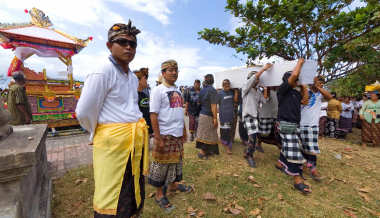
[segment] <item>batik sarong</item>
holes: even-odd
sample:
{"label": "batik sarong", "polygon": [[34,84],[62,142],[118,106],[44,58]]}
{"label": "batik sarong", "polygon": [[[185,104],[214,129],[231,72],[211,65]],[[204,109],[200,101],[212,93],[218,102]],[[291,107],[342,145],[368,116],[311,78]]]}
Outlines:
{"label": "batik sarong", "polygon": [[152,162],[150,166],[150,170],[148,178],[148,183],[153,186],[156,187],[162,187],[165,185],[169,185],[175,182],[180,182],[182,179],[182,159],[179,163],[175,163],[165,164],[153,161]]}
{"label": "batik sarong", "polygon": [[348,118],[340,117],[339,124],[339,128],[342,129],[349,131],[347,132],[352,132],[352,118]]}
{"label": "batik sarong", "polygon": [[196,144],[196,148],[201,149],[208,155],[217,154],[219,154],[218,141],[217,128],[214,127],[213,121],[213,117],[201,114],[199,117],[199,120],[197,133]]}
{"label": "batik sarong", "polygon": [[155,144],[153,148],[152,155],[152,157],[153,161],[164,164],[174,163],[178,163],[183,159],[184,155],[183,141],[182,137],[176,137],[169,135],[161,135],[164,145],[165,146],[161,147]]}
{"label": "batik sarong", "polygon": [[198,122],[199,116],[197,116],[189,114],[188,116],[189,118],[189,131],[191,134],[194,133],[196,134],[197,129],[198,125]]}
{"label": "batik sarong", "polygon": [[368,121],[362,120],[362,141],[365,142],[372,143],[376,146],[380,146],[380,123],[378,123],[376,124],[373,120],[372,123],[370,123],[366,122]]}

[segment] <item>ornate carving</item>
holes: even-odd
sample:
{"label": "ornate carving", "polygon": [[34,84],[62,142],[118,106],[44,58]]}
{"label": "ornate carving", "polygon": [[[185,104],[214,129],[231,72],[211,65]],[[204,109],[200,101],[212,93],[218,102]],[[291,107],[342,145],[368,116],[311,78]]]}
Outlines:
{"label": "ornate carving", "polygon": [[42,27],[49,27],[53,25],[48,16],[46,16],[44,12],[36,8],[31,8],[33,9],[29,11],[29,13],[31,17],[31,22],[35,25]]}

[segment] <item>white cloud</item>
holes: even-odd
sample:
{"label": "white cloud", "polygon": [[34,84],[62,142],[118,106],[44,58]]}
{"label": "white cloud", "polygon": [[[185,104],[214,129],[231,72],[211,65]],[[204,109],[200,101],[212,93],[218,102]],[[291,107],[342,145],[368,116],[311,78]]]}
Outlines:
{"label": "white cloud", "polygon": [[74,79],[84,81],[87,75],[93,72],[98,69],[100,64],[105,62],[105,61],[109,55],[109,52],[106,50],[102,51],[96,52],[91,52],[81,53],[77,55],[72,58],[73,62],[73,73]]}
{"label": "white cloud", "polygon": [[[144,13],[150,15],[163,24],[167,24],[170,22],[169,15],[172,13],[168,6],[176,0],[157,0],[153,1],[143,0],[73,0],[60,1],[39,0],[1,0],[2,6],[0,10],[0,21],[13,22],[27,22],[30,20],[29,15],[25,14],[23,10],[36,7],[42,10],[49,16],[55,27],[65,32],[74,32],[74,36],[84,37],[88,35],[81,33],[82,29],[72,25],[77,24],[89,27],[99,32],[94,33],[95,40],[86,48],[78,54],[73,57],[74,77],[76,79],[84,80],[86,75],[96,70],[100,63],[104,62],[109,54],[109,52],[104,45],[106,36],[105,30],[113,23],[118,22],[125,22],[120,14],[115,13],[108,7],[110,2],[119,4],[122,8],[126,8]],[[150,70],[150,82],[155,81],[160,73],[160,64],[167,59],[174,59],[178,61],[180,70],[179,77],[177,84],[192,84],[195,79],[203,79],[203,75],[224,70],[225,68],[209,60],[202,55],[202,51],[198,48],[184,45],[180,42],[175,42],[168,38],[163,38],[149,32],[145,31],[138,36],[139,42],[135,59],[131,64],[131,69],[138,69],[142,67],[148,67]],[[25,64],[36,71],[40,71],[45,67],[48,73],[55,77],[59,72],[65,70],[65,66],[56,59],[40,58],[35,57],[28,60]],[[13,56],[11,50],[0,50],[0,69],[7,69]],[[187,0],[177,0],[177,1],[186,3]],[[226,65],[229,63],[222,63]]]}
{"label": "white cloud", "polygon": [[145,32],[140,35],[139,47],[137,48],[137,52],[136,56],[134,60],[131,64],[131,68],[136,69],[143,67],[148,67],[150,72],[150,82],[155,81],[160,73],[160,66],[163,61],[170,59],[175,59],[178,63],[180,72],[179,75],[178,83],[185,83],[189,82],[191,78],[199,73],[197,69],[201,61],[200,50],[196,48],[189,47],[177,44],[173,42],[168,42],[162,38],[148,32]]}
{"label": "white cloud", "polygon": [[10,16],[8,16],[8,20],[18,20],[24,15],[24,20],[25,22],[29,21],[29,15],[24,14],[23,10],[35,7],[45,12],[48,17],[52,20],[53,24],[58,23],[62,25],[63,22],[69,22],[81,25],[90,26],[97,24],[101,24],[107,26],[107,27],[116,22],[124,22],[122,16],[110,10],[102,0],[69,0],[61,1],[39,0],[2,0],[2,7],[8,9]]}
{"label": "white cloud", "polygon": [[174,0],[153,0],[155,1],[149,0],[108,0],[113,2],[117,2],[123,5],[127,8],[144,13],[145,13],[153,17],[164,25],[169,24],[169,16],[172,12],[169,8],[169,4],[174,2]]}
{"label": "white cloud", "polygon": [[[1,21],[19,22],[24,9],[30,9],[35,7],[44,11],[52,19],[53,23],[65,21],[87,26],[91,26],[94,24],[101,24],[107,27],[116,22],[126,22],[121,15],[116,13],[109,8],[107,3],[116,3],[121,5],[128,9],[137,11],[151,16],[163,24],[169,24],[169,16],[172,12],[169,8],[170,3],[174,2],[174,0],[153,0],[155,1],[147,0],[67,0],[63,1],[41,0],[2,0],[2,10],[0,10],[0,15]],[[25,14],[24,22],[29,20],[28,16]],[[10,9],[11,12],[4,10],[4,8]]]}
{"label": "white cloud", "polygon": [[[0,22],[3,23],[12,23],[21,22],[25,22],[27,21],[23,20],[19,17],[13,15],[8,11],[3,9],[3,8],[1,9],[0,10]],[[20,13],[22,13],[21,11]]]}

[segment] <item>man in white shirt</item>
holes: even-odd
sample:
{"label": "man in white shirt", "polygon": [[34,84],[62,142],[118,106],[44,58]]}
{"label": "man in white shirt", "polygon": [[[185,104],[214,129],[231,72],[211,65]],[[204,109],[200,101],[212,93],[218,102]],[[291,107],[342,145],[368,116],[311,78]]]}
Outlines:
{"label": "man in white shirt", "polygon": [[302,142],[303,152],[302,150],[303,155],[306,160],[306,166],[310,171],[311,178],[317,181],[321,181],[321,177],[322,178],[316,168],[317,164],[317,156],[320,152],[318,144],[319,128],[319,120],[321,112],[322,97],[329,101],[332,97],[331,94],[327,90],[323,89],[324,77],[314,77],[314,84],[309,87],[309,97],[308,104],[301,106],[300,136],[301,142]]}
{"label": "man in white shirt", "polygon": [[186,140],[186,129],[184,123],[184,110],[183,106],[184,102],[180,91],[175,85],[178,75],[178,63],[174,60],[169,60],[162,63],[161,68],[163,79],[163,83],[155,87],[151,92],[150,105],[151,122],[154,134],[154,147],[152,153],[153,160],[151,163],[149,175],[148,179],[148,183],[156,188],[155,200],[158,205],[167,212],[170,212],[174,207],[169,201],[166,196],[167,191],[174,191],[188,192],[192,190],[191,187],[179,183],[182,179],[182,162],[184,153],[183,144]]}
{"label": "man in white shirt", "polygon": [[109,29],[107,46],[111,54],[98,69],[98,71],[89,75],[86,80],[76,110],[76,114],[81,126],[91,133],[90,139],[93,143],[93,160],[95,187],[93,203],[95,218],[112,217],[130,217],[140,213],[144,203],[145,192],[143,172],[147,175],[148,167],[148,128],[138,107],[138,78],[129,70],[129,64],[134,58],[136,52],[137,42],[136,35],[141,32],[129,22],[128,25],[119,23],[115,24]]}

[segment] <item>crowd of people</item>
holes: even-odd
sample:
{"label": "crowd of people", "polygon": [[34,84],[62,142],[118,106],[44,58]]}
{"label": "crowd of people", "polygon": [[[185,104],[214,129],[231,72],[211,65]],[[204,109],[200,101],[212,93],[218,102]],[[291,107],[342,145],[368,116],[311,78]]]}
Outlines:
{"label": "crowd of people", "polygon": [[[246,159],[248,168],[260,166],[255,160],[255,151],[264,152],[262,142],[277,145],[280,149],[278,160],[274,165],[279,171],[293,177],[295,189],[305,194],[311,193],[310,187],[304,182],[303,173],[308,172],[313,180],[320,182],[323,178],[317,169],[317,156],[320,152],[318,141],[320,136],[339,138],[352,131],[352,126],[362,128],[363,143],[372,143],[380,146],[380,104],[378,91],[370,93],[369,99],[354,100],[348,97],[337,98],[336,94],[324,89],[324,78],[320,76],[314,78],[314,83],[310,85],[299,84],[299,76],[305,59],[299,59],[293,71],[287,72],[282,76],[282,85],[275,87],[264,87],[259,85],[260,77],[273,66],[267,63],[261,70],[249,72],[244,85],[241,89],[231,88],[231,81],[224,79],[220,90],[214,89],[214,78],[212,74],[207,74],[203,81],[195,80],[192,87],[181,90],[176,86],[180,65],[174,60],[167,60],[161,64],[161,78],[151,92],[147,82],[149,74],[146,68],[131,72],[129,65],[136,55],[138,30],[129,20],[128,24],[116,23],[109,29],[107,46],[111,54],[99,67],[97,72],[92,73],[86,78],[76,110],[76,115],[82,127],[90,133],[90,140],[93,147],[93,162],[95,186],[93,205],[95,218],[126,217],[138,216],[142,210],[145,198],[145,181],[156,189],[154,199],[158,206],[169,213],[175,206],[169,202],[167,193],[178,191],[187,193],[192,191],[192,187],[183,183],[184,144],[188,138],[185,122],[185,116],[189,117],[189,138],[199,150],[198,157],[205,160],[220,153],[219,144],[223,145],[227,154],[231,154],[237,128],[242,142],[246,148],[242,157]],[[21,74],[14,74],[15,84],[11,86],[7,97],[8,107],[16,124],[31,123],[31,114],[24,87],[25,79]]]}

